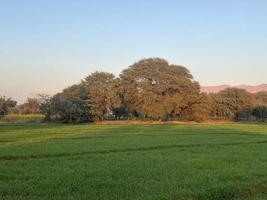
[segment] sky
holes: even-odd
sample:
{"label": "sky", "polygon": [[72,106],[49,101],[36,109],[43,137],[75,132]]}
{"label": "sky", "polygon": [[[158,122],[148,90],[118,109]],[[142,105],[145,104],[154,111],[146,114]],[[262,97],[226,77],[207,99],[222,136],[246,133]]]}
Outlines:
{"label": "sky", "polygon": [[154,57],[161,57],[173,64],[183,65],[189,69],[197,81],[202,85],[214,85],[229,84],[233,85],[246,84],[253,85],[267,83],[267,0],[261,0],[156,0],[56,0],[0,0],[0,95],[14,98],[20,102],[39,93],[53,94],[70,85],[77,83],[87,75],[97,70],[111,72],[117,75],[124,69],[135,62],[143,58]]}

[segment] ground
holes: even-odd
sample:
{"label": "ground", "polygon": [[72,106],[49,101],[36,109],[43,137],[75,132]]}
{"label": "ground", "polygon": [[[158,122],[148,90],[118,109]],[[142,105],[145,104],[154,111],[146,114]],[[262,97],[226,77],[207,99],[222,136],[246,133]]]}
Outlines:
{"label": "ground", "polygon": [[58,124],[31,124],[9,125],[1,124],[0,129],[0,199],[60,199],[133,200],[201,200],[208,199],[213,200],[220,199],[248,200],[267,199],[267,125],[242,124],[109,124],[66,125]]}

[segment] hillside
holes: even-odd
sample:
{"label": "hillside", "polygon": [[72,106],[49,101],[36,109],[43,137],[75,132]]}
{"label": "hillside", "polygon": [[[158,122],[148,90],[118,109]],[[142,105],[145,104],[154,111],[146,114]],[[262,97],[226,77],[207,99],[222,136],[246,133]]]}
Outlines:
{"label": "hillside", "polygon": [[263,84],[259,85],[254,85],[256,86],[248,85],[242,85],[234,86],[228,85],[212,86],[201,86],[201,91],[207,93],[216,93],[227,88],[233,87],[247,90],[248,92],[255,93],[263,91],[267,91],[267,84]]}

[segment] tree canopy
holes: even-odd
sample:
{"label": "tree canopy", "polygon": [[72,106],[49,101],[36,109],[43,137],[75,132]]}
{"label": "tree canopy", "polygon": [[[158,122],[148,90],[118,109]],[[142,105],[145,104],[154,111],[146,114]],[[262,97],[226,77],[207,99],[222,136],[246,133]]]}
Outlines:
{"label": "tree canopy", "polygon": [[78,85],[74,85],[65,89],[60,93],[56,94],[51,100],[52,107],[53,109],[54,115],[64,122],[77,123],[87,122],[91,120],[90,99],[83,84]]}
{"label": "tree canopy", "polygon": [[245,113],[249,112],[252,107],[253,107],[254,103],[253,95],[243,89],[233,88],[228,88],[216,94],[212,95],[213,97],[214,102],[213,115],[220,118],[229,119],[233,119],[236,117],[240,116],[244,113]]}
{"label": "tree canopy", "polygon": [[91,113],[94,120],[103,120],[104,117],[110,114],[112,114],[114,109],[119,108],[121,104],[119,90],[120,86],[120,82],[112,73],[100,72],[94,72],[85,78],[82,84],[83,84],[87,92],[87,93],[91,98]]}
{"label": "tree canopy", "polygon": [[145,59],[133,64],[121,73],[120,77],[123,90],[123,102],[127,111],[133,115],[136,115],[142,117],[148,117],[159,118],[171,116],[179,116],[181,114],[192,99],[194,95],[199,94],[199,84],[193,80],[193,76],[190,74],[189,70],[182,66],[169,64],[166,60],[158,58],[152,58],[148,59]]}

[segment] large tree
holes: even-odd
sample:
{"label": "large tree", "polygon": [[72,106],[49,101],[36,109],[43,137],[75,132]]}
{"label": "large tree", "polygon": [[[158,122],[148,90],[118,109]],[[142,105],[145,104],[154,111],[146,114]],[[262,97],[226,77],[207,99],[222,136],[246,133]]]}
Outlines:
{"label": "large tree", "polygon": [[87,76],[83,82],[83,84],[85,87],[91,99],[91,112],[94,120],[103,120],[105,116],[113,115],[114,114],[114,110],[117,109],[121,106],[120,95],[120,82],[112,73],[102,72],[95,72]]}
{"label": "large tree", "polygon": [[193,77],[187,68],[177,65],[169,64],[166,60],[158,58],[151,58],[147,59],[144,59],[130,66],[120,74],[123,91],[123,102],[127,110],[130,114],[142,117],[151,117],[155,118],[172,117],[177,117],[187,113],[191,102],[194,102],[194,98],[199,94],[199,84],[193,80]]}

